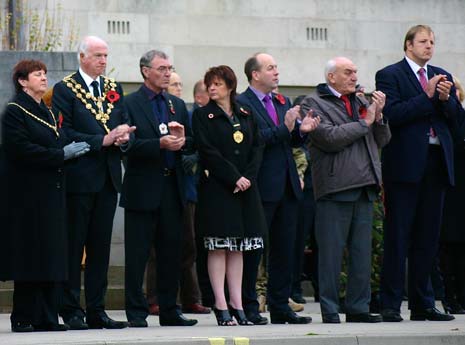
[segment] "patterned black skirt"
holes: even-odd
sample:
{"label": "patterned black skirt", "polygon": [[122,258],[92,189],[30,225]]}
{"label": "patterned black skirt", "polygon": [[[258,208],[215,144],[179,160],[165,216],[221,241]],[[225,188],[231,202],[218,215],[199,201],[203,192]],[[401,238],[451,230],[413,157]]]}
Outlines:
{"label": "patterned black skirt", "polygon": [[245,251],[256,250],[264,247],[264,242],[262,237],[247,237],[243,238],[239,237],[204,237],[204,245],[207,250],[218,250],[241,251]]}

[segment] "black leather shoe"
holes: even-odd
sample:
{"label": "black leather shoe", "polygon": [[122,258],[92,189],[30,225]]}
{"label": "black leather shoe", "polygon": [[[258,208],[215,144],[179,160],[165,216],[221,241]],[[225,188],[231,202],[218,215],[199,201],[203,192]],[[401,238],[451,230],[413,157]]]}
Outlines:
{"label": "black leather shoe", "polygon": [[90,329],[103,329],[101,328],[110,329],[120,329],[128,327],[128,323],[123,321],[116,321],[110,318],[106,315],[100,315],[96,317],[87,317],[86,321]]}
{"label": "black leather shoe", "polygon": [[295,294],[291,296],[291,299],[295,302],[301,304],[306,304],[306,300],[304,299],[302,295],[298,294]]}
{"label": "black leather shoe", "polygon": [[262,316],[258,313],[254,314],[255,313],[248,313],[250,314],[246,314],[247,319],[255,325],[264,325],[268,324],[268,320],[267,318]]}
{"label": "black leather shoe", "polygon": [[307,324],[312,322],[312,318],[310,317],[306,317],[297,315],[295,312],[291,311],[287,311],[285,312],[270,312],[271,323],[274,324],[286,324],[284,323],[293,324]]}
{"label": "black leather shoe", "polygon": [[177,312],[170,312],[166,313],[160,312],[159,321],[161,326],[192,326],[198,323],[199,322],[195,319],[188,319],[183,315],[180,313],[176,311]]}
{"label": "black leather shoe", "polygon": [[346,314],[346,322],[363,323],[373,323],[382,322],[383,320],[381,315],[377,314],[370,313],[366,313],[350,314]]}
{"label": "black leather shoe", "polygon": [[383,309],[382,311],[381,309],[381,314],[383,322],[399,322],[403,321],[403,318],[401,316],[399,311],[392,309]]}
{"label": "black leather shoe", "polygon": [[78,316],[74,316],[66,320],[64,320],[65,324],[67,324],[68,325],[70,330],[86,330],[89,328],[87,323],[84,322],[83,318],[82,318]]}
{"label": "black leather shoe", "polygon": [[429,308],[422,311],[413,311],[412,309],[410,316],[410,320],[415,321],[422,321],[426,320],[433,321],[450,321],[455,319],[454,315],[450,315],[440,312],[438,309],[434,308]]}
{"label": "black leather shoe", "polygon": [[465,310],[458,302],[448,303],[444,301],[442,301],[442,303],[444,310],[446,314],[465,314]]}
{"label": "black leather shoe", "polygon": [[34,330],[34,326],[33,328],[32,324],[25,322],[16,322],[11,324],[11,328],[12,332],[33,332]]}
{"label": "black leather shoe", "polygon": [[340,323],[340,321],[339,314],[335,313],[331,313],[327,314],[322,314],[322,322],[325,323],[331,323],[333,324]]}
{"label": "black leather shoe", "polygon": [[135,319],[128,322],[129,327],[136,328],[144,328],[148,327],[148,324],[146,320],[144,319]]}
{"label": "black leather shoe", "polygon": [[70,327],[66,324],[56,324],[50,323],[52,324],[48,324],[38,325],[34,326],[34,330],[35,332],[46,331],[66,331],[70,329]]}

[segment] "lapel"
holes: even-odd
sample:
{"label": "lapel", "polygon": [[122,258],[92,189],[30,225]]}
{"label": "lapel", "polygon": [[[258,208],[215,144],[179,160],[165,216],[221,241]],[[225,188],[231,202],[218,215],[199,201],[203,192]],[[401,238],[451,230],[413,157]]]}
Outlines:
{"label": "lapel", "polygon": [[254,113],[259,115],[270,127],[275,127],[275,125],[268,114],[268,113],[262,103],[255,94],[249,87],[245,92],[247,97],[249,98],[250,104]]}
{"label": "lapel", "polygon": [[146,118],[153,128],[158,137],[162,137],[159,129],[159,122],[157,116],[154,114],[152,104],[145,91],[144,91],[141,86],[137,92],[137,101],[142,109],[142,113]]}
{"label": "lapel", "polygon": [[412,85],[419,93],[423,92],[422,86],[421,85],[416,75],[413,71],[408,63],[405,58],[401,61],[401,63],[400,67],[406,75]]}

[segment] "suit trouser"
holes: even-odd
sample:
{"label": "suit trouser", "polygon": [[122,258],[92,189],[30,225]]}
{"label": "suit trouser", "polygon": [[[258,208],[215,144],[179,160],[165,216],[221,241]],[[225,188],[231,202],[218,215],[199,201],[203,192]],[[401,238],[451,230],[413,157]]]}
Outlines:
{"label": "suit trouser", "polygon": [[14,281],[13,304],[13,308],[10,319],[12,324],[19,322],[31,324],[35,326],[47,326],[53,324],[58,324],[58,318],[59,302],[61,287],[61,283],[51,282],[34,282]]}
{"label": "suit trouser", "polygon": [[372,245],[371,240],[373,213],[373,201],[369,200],[365,191],[362,189],[355,201],[344,201],[319,199],[316,204],[315,232],[319,250],[318,257],[320,304],[322,314],[333,314],[339,312],[339,301],[340,275],[344,251],[347,246],[349,256],[348,263],[347,282],[345,304],[346,313],[356,314],[368,312],[370,300],[371,250]]}
{"label": "suit trouser", "polygon": [[94,193],[67,193],[69,260],[69,279],[64,288],[63,303],[60,313],[66,321],[73,316],[84,317],[85,313],[80,306],[81,270],[81,263],[84,247],[86,248],[86,255],[84,279],[85,296],[87,316],[101,314],[105,308],[104,302],[107,286],[107,275],[108,271],[113,223],[117,200],[117,193],[108,174],[102,191]]}
{"label": "suit trouser", "polygon": [[[195,203],[191,202],[188,202],[185,207],[183,212],[184,230],[182,245],[181,275],[180,282],[180,300],[182,305],[188,305],[200,302],[200,296],[199,283],[197,278],[196,261],[197,250],[196,246],[194,225],[195,207]],[[146,291],[149,304],[158,304],[157,292],[156,261],[156,255],[155,250],[151,250],[147,266],[147,272]]]}
{"label": "suit trouser", "polygon": [[[297,228],[298,201],[294,195],[291,185],[287,184],[283,198],[277,202],[262,202],[268,229],[268,241],[269,245],[268,258],[268,275],[267,300],[270,312],[289,311],[288,300],[291,293],[291,288],[293,271],[295,240]],[[247,313],[258,313],[258,307],[257,296],[255,286],[262,250],[245,251],[243,255],[244,261],[244,269],[242,294],[244,309]]]}
{"label": "suit trouser", "polygon": [[179,195],[175,175],[163,177],[165,181],[160,205],[156,210],[142,211],[125,209],[125,302],[127,319],[131,321],[135,319],[145,319],[148,315],[148,304],[142,289],[145,268],[151,247],[154,246],[157,257],[156,263],[158,300],[161,314],[172,311],[176,308],[176,300],[180,276],[181,254],[181,245],[183,230],[182,212],[183,208]]}
{"label": "suit trouser", "polygon": [[408,285],[409,309],[419,311],[428,308],[434,307],[434,293],[431,285],[430,274],[438,249],[438,243],[446,184],[445,165],[441,147],[434,147],[430,145],[427,164],[423,178],[419,183],[402,183],[384,182],[386,217],[384,232],[384,254],[381,278],[381,308],[386,309],[391,309],[399,311],[402,301],[405,278],[405,261],[408,256],[408,270],[409,274]]}

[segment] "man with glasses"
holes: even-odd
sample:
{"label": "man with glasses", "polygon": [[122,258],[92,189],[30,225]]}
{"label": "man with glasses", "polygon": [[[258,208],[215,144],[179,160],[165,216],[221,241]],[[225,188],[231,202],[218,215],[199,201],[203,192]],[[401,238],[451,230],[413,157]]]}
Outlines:
{"label": "man with glasses", "polygon": [[184,178],[181,161],[182,155],[192,143],[188,122],[188,114],[184,101],[166,92],[173,68],[164,52],[151,49],[140,58],[140,71],[144,80],[143,84],[137,91],[124,98],[130,121],[138,129],[131,136],[129,143],[125,149],[127,156],[127,168],[124,179],[121,205],[125,210],[125,297],[126,313],[130,327],[147,327],[146,319],[149,313],[148,303],[143,293],[142,288],[145,268],[151,247],[155,247],[158,296],[160,311],[160,326],[191,326],[196,324],[197,320],[188,319],[183,316],[176,303],[180,272],[183,225],[182,218],[185,195],[183,184]]}

